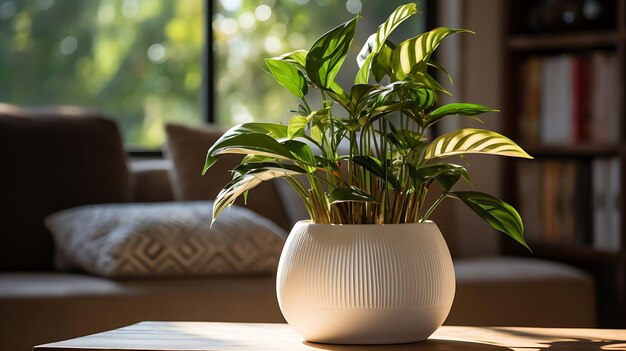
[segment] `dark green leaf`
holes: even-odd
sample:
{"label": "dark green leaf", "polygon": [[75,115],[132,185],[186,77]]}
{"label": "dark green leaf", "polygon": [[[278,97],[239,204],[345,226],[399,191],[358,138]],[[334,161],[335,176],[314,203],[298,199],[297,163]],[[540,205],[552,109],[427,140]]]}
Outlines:
{"label": "dark green leaf", "polygon": [[441,92],[447,95],[451,96],[451,93],[444,88],[443,87],[437,80],[427,73],[423,73],[423,75],[425,79],[425,81],[433,91]]}
{"label": "dark green leaf", "polygon": [[436,180],[440,185],[444,191],[449,192],[456,183],[457,183],[461,176],[460,174],[453,172],[444,172],[435,178]]}
{"label": "dark green leaf", "polygon": [[414,189],[419,189],[421,188],[423,184],[421,181],[421,177],[418,173],[417,168],[413,165],[409,163],[405,163],[404,166],[405,167],[411,181],[411,184]]}
{"label": "dark green leaf", "polygon": [[440,119],[445,116],[452,115],[473,116],[489,112],[499,112],[499,110],[488,107],[483,105],[470,103],[452,103],[440,107],[431,112],[428,117],[428,123],[432,124],[436,122]]}
{"label": "dark green leaf", "polygon": [[530,250],[523,236],[524,229],[522,220],[519,214],[512,206],[501,200],[495,197],[485,193],[470,191],[460,191],[450,193],[461,200],[484,220],[495,229],[505,233],[516,241]]}
{"label": "dark green leaf", "polygon": [[384,168],[381,161],[371,156],[354,156],[352,159],[353,162],[368,171],[375,175],[381,179],[388,182],[391,188],[398,189],[400,185],[390,168]]}
{"label": "dark green leaf", "polygon": [[438,177],[443,174],[454,174],[464,178],[471,185],[471,179],[465,167],[458,165],[450,163],[438,163],[436,164],[431,164],[420,166],[417,170],[417,174],[420,178],[420,182],[425,182],[429,180],[434,179]]}
{"label": "dark green leaf", "polygon": [[352,87],[350,94],[350,109],[355,116],[366,107],[366,105],[384,91],[385,88],[379,86],[364,84],[357,84]]}
{"label": "dark green leaf", "polygon": [[331,193],[329,198],[330,204],[333,204],[343,202],[375,202],[375,199],[371,195],[364,191],[353,187],[349,188],[335,188]]}
{"label": "dark green leaf", "polygon": [[420,148],[424,147],[428,144],[424,135],[413,131],[408,129],[397,129],[394,125],[390,123],[389,125],[392,132],[387,134],[387,136],[396,146],[400,148],[406,152]]}
{"label": "dark green leaf", "polygon": [[420,88],[415,90],[415,96],[414,100],[418,102],[417,109],[422,110],[427,110],[431,108],[437,101],[437,94],[433,90],[424,88]]}
{"label": "dark green leaf", "polygon": [[427,65],[435,68],[439,70],[444,73],[447,77],[451,85],[452,83],[453,85],[453,80],[451,74],[442,66],[436,62],[432,60],[428,60]]}
{"label": "dark green leaf", "polygon": [[383,117],[395,112],[399,112],[404,110],[410,105],[410,101],[406,101],[393,102],[386,104],[378,106],[371,111],[367,115],[360,117],[365,119],[365,124],[371,124],[377,120]]}
{"label": "dark green leaf", "polygon": [[309,78],[314,84],[323,89],[330,89],[348,52],[352,42],[358,17],[355,17],[325,34],[314,43],[310,49],[306,57],[306,71]]}
{"label": "dark green leaf", "polygon": [[343,89],[337,82],[333,81],[330,85],[330,89],[327,91],[328,95],[332,97],[333,99],[347,110],[349,111],[349,97],[345,92]]}
{"label": "dark green leaf", "polygon": [[391,76],[393,75],[393,71],[391,63],[391,55],[395,46],[394,44],[387,40],[373,61],[371,70],[374,77],[375,81],[380,83],[385,75]]}
{"label": "dark green leaf", "polygon": [[298,141],[294,140],[287,140],[282,143],[290,152],[297,160],[304,162],[304,166],[310,173],[315,171],[316,160],[308,144]]}
{"label": "dark green leaf", "polygon": [[306,80],[302,72],[293,65],[291,63],[277,59],[266,59],[265,62],[269,69],[271,74],[279,84],[288,89],[294,95],[301,98],[305,96],[308,91]]}

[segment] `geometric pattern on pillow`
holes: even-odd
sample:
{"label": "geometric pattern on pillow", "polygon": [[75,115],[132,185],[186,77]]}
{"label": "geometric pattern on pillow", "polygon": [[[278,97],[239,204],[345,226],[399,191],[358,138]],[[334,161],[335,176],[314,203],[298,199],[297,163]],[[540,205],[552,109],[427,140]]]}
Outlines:
{"label": "geometric pattern on pillow", "polygon": [[211,225],[212,201],[192,202],[92,205],[69,209],[53,214],[46,219],[46,224],[52,233],[56,247],[56,264],[58,269],[69,270],[81,270],[94,274],[110,277],[162,276],[186,275],[275,273],[286,235],[284,231],[271,221],[247,209],[237,206],[231,206],[230,210],[226,211]]}

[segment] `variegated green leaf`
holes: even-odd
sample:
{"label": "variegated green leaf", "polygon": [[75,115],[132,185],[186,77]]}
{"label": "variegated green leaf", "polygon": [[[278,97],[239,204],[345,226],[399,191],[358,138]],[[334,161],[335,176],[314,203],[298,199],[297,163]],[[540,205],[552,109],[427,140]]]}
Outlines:
{"label": "variegated green leaf", "polygon": [[231,136],[242,134],[254,133],[265,134],[270,136],[276,139],[287,138],[287,127],[283,125],[274,123],[254,122],[250,122],[252,123],[247,123],[236,125],[227,130],[223,135],[222,138],[227,138]]}
{"label": "variegated green leaf", "polygon": [[418,12],[415,3],[410,3],[396,8],[385,22],[379,26],[376,33],[371,35],[361,50],[357,58],[357,63],[359,64],[360,68],[355,79],[355,84],[367,84],[371,68],[372,62],[375,57],[383,47],[385,42],[390,34],[394,31],[397,26],[412,15]]}
{"label": "variegated green leaf", "polygon": [[[202,174],[205,174],[208,169],[216,162],[219,155],[226,154],[234,154],[263,156],[281,160],[289,160],[295,162],[308,169],[314,168],[315,162],[312,152],[307,144],[294,140],[288,140],[286,134],[284,140],[280,142],[270,135],[252,132],[239,133],[243,130],[255,130],[255,128],[245,128],[241,125],[233,128],[225,134],[209,149]],[[287,132],[287,126],[281,126]],[[235,129],[239,132],[230,132]],[[259,126],[257,124],[248,124],[253,125]]]}
{"label": "variegated green leaf", "polygon": [[414,70],[415,66],[422,62],[427,62],[434,51],[443,39],[449,35],[463,32],[472,33],[474,32],[464,29],[452,29],[444,27],[439,27],[410,39],[401,43],[393,50],[391,58],[395,73],[397,79],[405,79]]}
{"label": "variegated green leaf", "polygon": [[205,165],[202,174],[205,174],[208,169],[217,161],[217,157],[222,154],[235,154],[250,155],[267,156],[278,159],[291,160],[296,160],[296,157],[291,153],[289,149],[268,135],[255,133],[241,134],[229,136],[224,136],[217,141],[209,150],[205,161]]}
{"label": "variegated green leaf", "polygon": [[427,148],[424,156],[426,160],[470,153],[489,154],[525,158],[532,158],[523,149],[510,139],[498,133],[491,131],[479,129],[468,128],[462,129],[445,134],[435,139]]}
{"label": "variegated green leaf", "polygon": [[238,197],[260,184],[261,182],[276,178],[297,175],[302,173],[296,170],[277,167],[266,167],[261,169],[252,170],[243,175],[238,175],[221,190],[214,202],[213,211],[213,221],[215,221],[221,212],[233,204]]}
{"label": "variegated green leaf", "polygon": [[[281,149],[279,142],[268,139],[282,139],[288,137],[288,133],[287,126],[271,123],[244,123],[231,128],[220,137],[208,151],[202,173],[205,174],[210,167],[217,161],[217,156],[226,146],[234,150],[237,146],[242,147],[241,154],[249,154],[262,156],[279,157],[285,158],[287,150]],[[249,146],[257,152],[245,152],[246,146]],[[261,137],[247,136],[245,135],[255,134],[262,135]],[[255,145],[256,139],[259,139],[260,145]],[[277,143],[280,150],[273,148]],[[280,153],[277,156],[276,152]]]}
{"label": "variegated green leaf", "polygon": [[242,175],[252,172],[254,173],[270,169],[274,170],[278,168],[283,169],[287,171],[292,171],[300,173],[307,173],[304,169],[295,165],[285,164],[281,163],[277,161],[262,161],[260,162],[243,162],[238,166],[232,170],[235,173]]}

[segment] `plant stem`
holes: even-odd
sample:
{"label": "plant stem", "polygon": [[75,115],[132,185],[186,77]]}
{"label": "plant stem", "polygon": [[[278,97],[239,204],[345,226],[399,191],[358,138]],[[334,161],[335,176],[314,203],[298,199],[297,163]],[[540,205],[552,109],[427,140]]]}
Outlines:
{"label": "plant stem", "polygon": [[296,192],[296,194],[300,197],[304,204],[312,220],[315,220],[315,214],[310,200],[304,187],[299,180],[294,177],[283,177],[292,187]]}
{"label": "plant stem", "polygon": [[427,211],[421,219],[420,222],[422,222],[426,221],[439,204],[448,196],[448,193],[447,192],[443,192],[439,197]]}
{"label": "plant stem", "polygon": [[312,111],[305,97],[303,95],[302,100],[307,110],[307,114],[310,114]]}

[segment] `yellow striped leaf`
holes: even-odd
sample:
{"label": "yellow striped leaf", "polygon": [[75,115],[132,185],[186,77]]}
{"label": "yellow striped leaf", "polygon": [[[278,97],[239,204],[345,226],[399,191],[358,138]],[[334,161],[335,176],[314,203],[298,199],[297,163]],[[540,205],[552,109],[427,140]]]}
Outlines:
{"label": "yellow striped leaf", "polygon": [[384,46],[384,44],[388,37],[395,29],[402,22],[417,12],[416,4],[411,3],[397,7],[386,21],[378,27],[377,32],[371,35],[361,50],[357,58],[357,62],[360,68],[355,79],[355,84],[367,84],[371,68],[371,65],[374,58]]}
{"label": "yellow striped leaf", "polygon": [[410,39],[406,40],[400,44],[393,50],[391,59],[395,72],[396,78],[400,80],[408,76],[417,64],[428,60],[441,41],[449,35],[462,32],[473,33],[472,31],[464,29],[452,29],[444,27],[439,27]]}
{"label": "yellow striped leaf", "polygon": [[498,155],[533,159],[523,149],[510,139],[498,133],[491,131],[479,129],[468,128],[462,129],[442,135],[429,144],[424,155],[426,160],[451,156],[455,155],[473,153]]}

